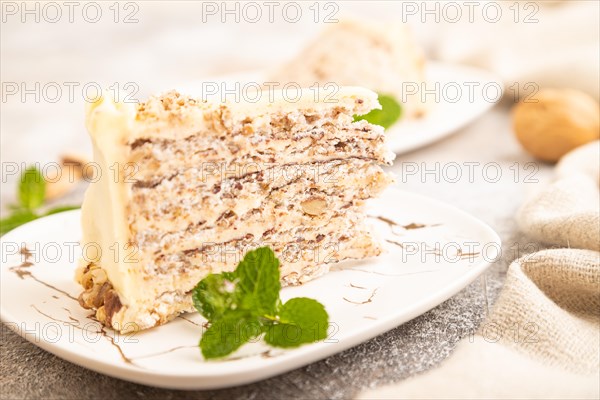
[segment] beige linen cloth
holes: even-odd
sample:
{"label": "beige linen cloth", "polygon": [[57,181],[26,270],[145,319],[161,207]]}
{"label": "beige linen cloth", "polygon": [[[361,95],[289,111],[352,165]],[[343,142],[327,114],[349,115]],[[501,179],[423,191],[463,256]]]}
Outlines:
{"label": "beige linen cloth", "polygon": [[581,147],[564,156],[557,166],[555,180],[540,189],[525,202],[517,216],[522,230],[538,241],[558,247],[533,253],[516,260],[510,265],[504,287],[488,320],[484,322],[475,336],[462,340],[453,354],[437,368],[400,383],[363,392],[358,395],[359,399],[440,398],[537,398],[541,399],[562,398],[600,398],[600,252],[600,201],[599,197],[600,161],[600,142],[596,141]]}

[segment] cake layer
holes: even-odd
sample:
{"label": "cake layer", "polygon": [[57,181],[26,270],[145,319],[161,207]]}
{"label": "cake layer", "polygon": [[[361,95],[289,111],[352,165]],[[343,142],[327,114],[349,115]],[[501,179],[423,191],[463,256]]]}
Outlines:
{"label": "cake layer", "polygon": [[182,255],[188,255],[206,247],[219,246],[240,241],[253,242],[260,242],[271,241],[275,237],[295,243],[300,239],[313,236],[321,241],[330,242],[334,238],[329,236],[331,224],[335,222],[340,227],[345,220],[345,229],[351,229],[355,226],[362,226],[363,221],[362,202],[357,205],[337,210],[330,211],[316,218],[307,217],[303,212],[291,212],[287,215],[283,216],[264,213],[264,219],[251,218],[237,222],[237,226],[244,226],[244,229],[230,229],[222,230],[217,227],[202,231],[202,235],[190,235],[186,236],[183,232],[179,232],[168,238],[161,238],[160,243],[172,243],[165,252],[161,249],[156,250],[155,243],[149,237],[143,244],[139,244],[139,250],[136,255],[143,266],[145,274],[163,274],[170,273],[168,265],[163,265],[163,260],[176,258]]}
{"label": "cake layer", "polygon": [[[267,244],[275,250],[281,251],[286,248],[302,248],[306,250],[316,247],[340,246],[344,243],[362,236],[366,230],[362,216],[357,213],[339,215],[330,219],[326,226],[315,226],[293,225],[285,227],[282,231],[271,231],[266,235],[260,238],[254,238],[247,235],[222,243],[205,242],[202,246],[170,254],[159,253],[155,254],[145,253],[146,258],[142,261],[143,267],[143,275],[156,282],[162,279],[179,279],[186,274],[199,276],[207,272],[218,272],[222,270],[232,270],[243,257],[246,251],[252,248]],[[282,276],[285,271],[291,272],[295,269],[303,269],[305,265],[292,262],[286,257],[281,260]],[[350,255],[339,253],[337,259],[354,258]],[[326,263],[334,261],[315,258],[314,263]],[[370,243],[373,249],[378,248],[375,243]]]}
{"label": "cake layer", "polygon": [[262,240],[267,237],[273,232],[289,226],[298,226],[323,228],[329,223],[330,219],[340,215],[362,214],[363,201],[358,199],[352,199],[348,203],[338,198],[321,201],[322,197],[316,196],[304,203],[307,208],[324,205],[326,209],[315,209],[313,215],[306,213],[302,206],[288,211],[276,211],[273,203],[260,209],[256,209],[241,217],[232,217],[225,227],[217,225],[210,227],[199,226],[192,229],[168,233],[162,233],[157,230],[144,232],[136,235],[136,243],[141,253],[158,253],[165,255],[200,247],[207,243],[223,243],[240,238],[240,229],[236,227],[242,224],[244,237],[256,240]]}
{"label": "cake layer", "polygon": [[222,136],[241,133],[248,135],[258,134],[261,139],[270,139],[274,135],[292,140],[294,134],[307,130],[307,124],[338,125],[350,122],[354,115],[363,115],[374,109],[380,109],[375,92],[359,87],[340,87],[333,93],[323,90],[304,89],[292,100],[279,90],[264,92],[257,102],[231,102],[219,104],[203,101],[171,91],[163,95],[150,97],[148,101],[139,105],[134,116],[136,123],[126,138],[126,142],[132,144],[139,139],[145,140],[154,138],[179,140],[184,139],[192,133],[200,132],[216,141],[221,140]]}
{"label": "cake layer", "polygon": [[239,133],[228,133],[217,138],[212,137],[201,132],[192,132],[183,140],[161,139],[138,139],[130,144],[131,149],[130,162],[135,163],[136,170],[132,177],[150,187],[165,178],[188,169],[200,169],[204,176],[208,177],[214,175],[240,176],[253,169],[263,170],[274,164],[295,164],[310,160],[314,162],[353,157],[371,159],[380,164],[390,164],[393,156],[385,147],[383,130],[364,121],[354,122],[350,120],[338,126],[331,123],[323,123],[307,124],[305,130],[294,133],[276,134],[262,130],[251,135]]}
{"label": "cake layer", "polygon": [[133,202],[129,206],[129,225],[134,236],[147,230],[158,230],[162,232],[171,232],[192,229],[200,224],[207,227],[214,226],[219,220],[224,227],[233,216],[240,217],[273,203],[275,212],[286,212],[300,207],[302,202],[318,194],[327,199],[334,196],[341,196],[345,204],[354,197],[364,199],[377,195],[391,181],[377,164],[358,159],[332,161],[327,163],[312,163],[278,167],[245,176],[239,179],[224,179],[213,176],[205,179],[199,171],[193,169],[163,181],[154,188],[134,187],[132,195]]}
{"label": "cake layer", "polygon": [[[381,251],[378,245],[362,224],[357,225],[351,219],[340,217],[332,219],[326,230],[295,227],[286,232],[274,233],[269,240],[255,241],[245,238],[225,243],[213,245],[165,257],[159,261],[162,265],[161,269],[169,273],[157,274],[158,268],[144,273],[138,283],[147,286],[152,292],[147,301],[139,302],[135,309],[122,306],[109,316],[111,325],[120,330],[136,330],[145,329],[168,321],[182,312],[193,311],[190,293],[200,279],[210,273],[233,270],[248,250],[260,246],[269,246],[280,260],[282,281],[283,286],[301,284],[328,272],[331,264],[347,259],[360,259],[377,256]],[[92,263],[81,274],[80,280],[86,289],[80,298],[80,302],[88,308],[97,307],[102,315],[106,313],[104,307],[104,294],[114,292],[104,272],[95,270]],[[117,308],[111,303],[109,308]]]}

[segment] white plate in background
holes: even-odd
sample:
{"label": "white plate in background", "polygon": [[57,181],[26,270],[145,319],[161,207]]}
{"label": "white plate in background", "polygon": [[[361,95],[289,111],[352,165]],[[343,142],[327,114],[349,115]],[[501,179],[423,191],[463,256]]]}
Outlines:
{"label": "white plate in background", "polygon": [[421,91],[429,110],[423,117],[410,120],[402,120],[395,124],[386,131],[388,138],[388,145],[392,151],[398,154],[406,153],[436,142],[463,128],[487,111],[502,98],[503,91],[503,85],[499,78],[490,72],[472,67],[447,63],[429,62],[426,69],[427,82],[425,86],[425,90],[433,90],[436,94]]}

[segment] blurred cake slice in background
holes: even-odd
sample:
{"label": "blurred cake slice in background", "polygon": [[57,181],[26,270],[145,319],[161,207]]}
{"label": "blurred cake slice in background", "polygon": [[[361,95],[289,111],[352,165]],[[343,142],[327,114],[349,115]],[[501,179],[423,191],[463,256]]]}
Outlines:
{"label": "blurred cake slice in background", "polygon": [[361,259],[379,255],[382,249],[370,233],[363,208],[366,200],[380,194],[393,180],[379,165],[391,164],[394,155],[386,149],[383,128],[352,118],[379,107],[376,93],[362,88],[344,87],[326,102],[315,100],[315,92],[306,88],[294,102],[285,101],[280,91],[263,92],[259,101],[234,103],[212,103],[171,92],[138,105],[117,103],[106,97],[89,106],[86,123],[94,145],[94,161],[101,169],[100,179],[90,184],[82,208],[84,258],[76,276],[83,288],[79,301],[84,308],[94,309],[98,320],[120,331],[140,330],[163,324],[183,312],[194,311],[190,292],[207,274],[234,270],[246,251],[259,246],[270,246],[281,261],[281,277],[283,285],[297,285],[326,273],[331,264],[346,259]]}
{"label": "blurred cake slice in background", "polygon": [[393,97],[402,107],[402,118],[414,119],[425,114],[426,106],[420,99],[421,86],[425,81],[425,58],[423,52],[414,40],[407,26],[400,23],[371,22],[362,20],[343,20],[338,23],[331,24],[326,28],[293,59],[276,70],[269,76],[269,80],[285,84],[292,81],[304,87],[310,87],[317,83],[321,86],[331,82],[341,86],[349,85],[366,87],[378,93]]}

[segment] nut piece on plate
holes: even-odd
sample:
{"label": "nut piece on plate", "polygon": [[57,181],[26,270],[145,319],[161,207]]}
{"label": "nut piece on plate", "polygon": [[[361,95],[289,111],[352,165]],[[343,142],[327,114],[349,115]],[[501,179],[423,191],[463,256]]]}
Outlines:
{"label": "nut piece on plate", "polygon": [[46,175],[46,187],[45,198],[49,201],[62,197],[71,191],[82,178],[89,179],[89,173],[86,173],[85,165],[89,163],[89,161],[86,157],[75,153],[62,155],[60,162],[61,170],[59,175],[51,178]]}
{"label": "nut piece on plate", "polygon": [[522,102],[514,107],[513,124],[516,136],[523,147],[531,154],[538,159],[549,162],[556,162],[565,154],[577,147],[600,138],[600,113],[599,104],[591,97],[585,93],[576,90],[544,89],[537,94],[532,102]]}

